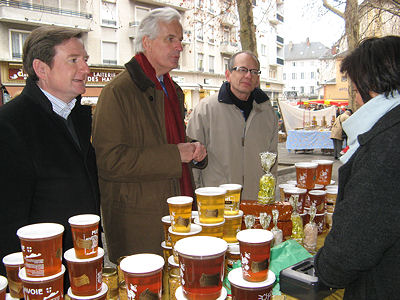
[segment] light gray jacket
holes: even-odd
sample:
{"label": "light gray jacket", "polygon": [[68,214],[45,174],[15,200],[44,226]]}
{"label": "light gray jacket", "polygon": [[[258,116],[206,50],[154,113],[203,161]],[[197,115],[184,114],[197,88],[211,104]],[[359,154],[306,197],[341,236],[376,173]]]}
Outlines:
{"label": "light gray jacket", "polygon": [[[253,108],[247,120],[245,120],[239,108],[233,104],[227,89],[230,85],[224,82],[219,93],[203,99],[194,109],[189,120],[186,134],[206,145],[208,156],[208,166],[202,170],[192,170],[195,178],[196,187],[209,186],[216,186],[227,183],[235,183],[243,185],[242,199],[249,200],[257,200],[259,188],[259,181],[264,172],[262,168],[259,153],[267,151],[277,153],[278,131],[278,121],[275,113],[266,94],[259,89],[253,92],[254,97]],[[272,172],[276,177],[277,163],[275,163]]]}

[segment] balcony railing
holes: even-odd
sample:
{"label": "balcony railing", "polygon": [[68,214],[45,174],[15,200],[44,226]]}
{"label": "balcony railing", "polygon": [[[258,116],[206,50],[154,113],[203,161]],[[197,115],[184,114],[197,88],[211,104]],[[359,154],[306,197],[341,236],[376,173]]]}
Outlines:
{"label": "balcony railing", "polygon": [[93,15],[85,12],[81,12],[73,10],[66,9],[47,6],[40,4],[39,4],[30,3],[30,1],[26,1],[4,0],[0,0],[0,6],[6,6],[16,8],[38,11],[53,14],[65,15],[78,17],[82,17],[88,19],[92,19]]}

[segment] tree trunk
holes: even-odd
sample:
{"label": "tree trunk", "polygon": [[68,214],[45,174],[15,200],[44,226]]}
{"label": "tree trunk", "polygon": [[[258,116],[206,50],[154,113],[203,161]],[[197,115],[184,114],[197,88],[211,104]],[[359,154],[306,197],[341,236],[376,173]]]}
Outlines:
{"label": "tree trunk", "polygon": [[[358,1],[356,0],[347,0],[344,14],[345,24],[345,29],[348,47],[349,52],[353,50],[357,47],[359,40],[359,26]],[[355,94],[352,88],[352,82],[348,81],[348,90],[350,97],[349,106],[354,113],[359,107],[355,101]]]}
{"label": "tree trunk", "polygon": [[253,10],[252,0],[237,0],[237,7],[239,16],[240,24],[240,38],[242,50],[249,50],[253,52],[257,57],[257,45],[256,40],[255,27],[253,17],[253,13],[252,8]]}

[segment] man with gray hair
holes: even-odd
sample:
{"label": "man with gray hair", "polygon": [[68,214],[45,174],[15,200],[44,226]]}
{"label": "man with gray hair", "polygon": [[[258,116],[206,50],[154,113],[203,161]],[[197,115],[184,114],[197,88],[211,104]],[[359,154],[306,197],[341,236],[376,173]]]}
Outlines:
{"label": "man with gray hair", "polygon": [[[208,153],[208,167],[201,170],[194,170],[196,187],[211,186],[217,186],[221,184],[232,183],[243,185],[242,199],[249,200],[258,200],[259,180],[263,173],[260,160],[259,153],[267,151],[277,153],[278,131],[278,120],[266,94],[258,87],[260,82],[260,64],[256,56],[251,51],[241,51],[230,58],[225,74],[227,81],[222,84],[219,92],[204,99],[195,107],[188,122],[187,134],[198,140],[206,146]],[[276,176],[277,164],[276,163],[272,171]]]}
{"label": "man with gray hair", "polygon": [[193,196],[193,191],[191,166],[200,167],[205,164],[206,148],[198,142],[193,141],[186,136],[184,124],[184,96],[182,90],[172,81],[168,72],[177,67],[182,47],[182,27],[180,23],[180,14],[172,8],[158,8],[148,13],[139,26],[136,42],[136,55],[125,65],[126,69],[109,83],[102,91],[94,114],[93,131],[93,141],[97,157],[103,221],[110,260],[116,264],[118,257],[143,252],[162,253],[161,244],[163,237],[161,217],[169,214],[168,206],[166,201],[168,197],[179,195]]}

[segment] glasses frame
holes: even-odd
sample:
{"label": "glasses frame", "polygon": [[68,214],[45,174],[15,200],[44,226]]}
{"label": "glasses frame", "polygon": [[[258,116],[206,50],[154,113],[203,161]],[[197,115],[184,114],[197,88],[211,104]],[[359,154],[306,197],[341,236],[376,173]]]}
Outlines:
{"label": "glasses frame", "polygon": [[249,71],[251,75],[258,76],[261,74],[261,71],[257,69],[249,69],[243,66],[237,67],[239,66],[236,66],[232,68],[232,71],[237,71],[240,72],[238,73],[247,74]]}

